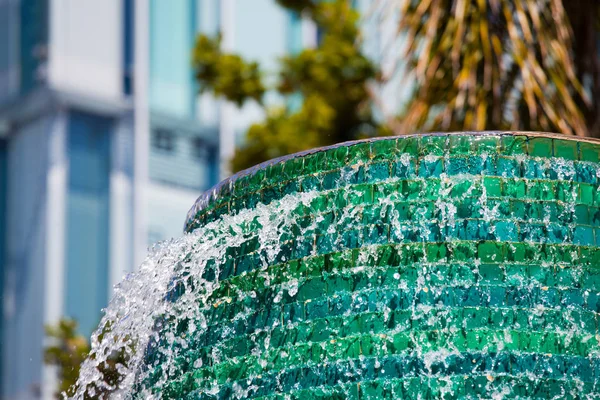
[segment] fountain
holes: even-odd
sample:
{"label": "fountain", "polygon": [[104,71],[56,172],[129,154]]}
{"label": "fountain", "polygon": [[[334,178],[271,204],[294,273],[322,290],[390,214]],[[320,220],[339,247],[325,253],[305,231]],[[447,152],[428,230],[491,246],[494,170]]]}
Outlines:
{"label": "fountain", "polygon": [[268,162],[226,180],[200,198],[188,214],[184,237],[156,246],[139,271],[120,284],[102,322],[103,327],[93,337],[93,355],[83,364],[77,397],[101,388],[98,367],[114,349],[126,350],[130,362],[119,367],[123,376],[116,398],[274,399],[499,398],[507,397],[564,398],[600,397],[600,351],[598,327],[600,306],[600,142],[549,134],[491,132],[487,133],[430,134],[359,141],[318,149]]}

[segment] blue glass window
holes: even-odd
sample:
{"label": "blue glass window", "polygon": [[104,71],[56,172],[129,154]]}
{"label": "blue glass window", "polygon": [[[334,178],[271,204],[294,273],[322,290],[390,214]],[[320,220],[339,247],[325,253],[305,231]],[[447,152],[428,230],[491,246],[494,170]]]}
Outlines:
{"label": "blue glass window", "polygon": [[124,34],[123,41],[123,90],[124,94],[129,95],[133,93],[134,44],[134,0],[123,0],[123,28]]}
{"label": "blue glass window", "polygon": [[108,302],[109,212],[110,138],[113,122],[109,119],[77,112],[70,113],[68,136],[69,179],[68,184],[66,258],[67,262],[65,311],[67,316],[74,318],[79,322],[81,333],[88,336],[98,324],[102,309]]}
{"label": "blue glass window", "polygon": [[21,92],[26,92],[35,87],[40,80],[40,66],[45,63],[48,37],[48,0],[21,0],[20,17],[21,15],[20,34],[20,52],[21,66],[20,70],[21,86]]}
{"label": "blue glass window", "polygon": [[152,0],[150,5],[150,105],[152,109],[164,112],[179,117],[191,117],[194,113],[196,90],[191,67],[191,55],[195,37],[195,23],[196,13],[195,2],[190,0],[174,1]]}

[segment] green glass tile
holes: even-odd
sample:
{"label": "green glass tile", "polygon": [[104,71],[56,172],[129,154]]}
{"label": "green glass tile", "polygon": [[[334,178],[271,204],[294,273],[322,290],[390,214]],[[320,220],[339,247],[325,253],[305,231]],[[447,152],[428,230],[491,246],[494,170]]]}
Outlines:
{"label": "green glass tile", "polygon": [[402,196],[407,200],[415,200],[420,198],[422,193],[423,187],[423,182],[419,181],[414,181],[403,181],[401,189]]}
{"label": "green glass tile", "polygon": [[458,261],[469,261],[474,259],[476,253],[476,249],[473,243],[465,242],[458,242],[452,246],[452,259]]}
{"label": "green glass tile", "polygon": [[370,159],[370,144],[367,142],[363,143],[359,143],[348,147],[348,162],[350,166],[357,163],[367,163]]}
{"label": "green glass tile", "polygon": [[331,168],[340,168],[344,166],[348,157],[348,146],[341,146],[331,151],[329,151],[330,157]]}
{"label": "green glass tile", "polygon": [[448,140],[448,135],[443,135],[441,136],[425,136],[421,138],[420,146],[421,150],[420,154],[423,156],[429,155],[434,156],[443,156],[448,148],[447,146]]}
{"label": "green glass tile", "polygon": [[261,189],[265,181],[265,170],[259,170],[254,173],[254,174],[250,176],[249,186],[250,186],[252,191],[257,191]]}
{"label": "green glass tile", "polygon": [[486,190],[486,195],[489,197],[500,197],[502,194],[502,179],[493,177],[488,177],[484,178],[484,186]]}
{"label": "green glass tile", "polygon": [[[456,208],[456,217],[461,219],[468,218],[477,217],[481,215],[482,211],[482,203],[479,198],[473,197],[467,197],[456,200],[453,204]],[[497,209],[497,207],[493,205],[488,201],[488,207],[491,209]],[[438,215],[439,218],[444,218],[443,215]]]}
{"label": "green glass tile", "polygon": [[580,153],[579,158],[581,161],[596,162],[600,161],[600,144],[593,143],[579,142],[579,149]]}
{"label": "green glass tile", "polygon": [[498,148],[500,144],[500,137],[498,136],[484,135],[486,136],[480,136],[472,138],[472,144],[474,152],[478,154],[494,154],[498,152]]}
{"label": "green glass tile", "polygon": [[318,153],[311,154],[305,157],[304,162],[303,169],[303,173],[308,175],[309,174],[314,174],[322,170],[322,165],[320,161],[320,155],[323,152],[316,152]]}
{"label": "green glass tile", "polygon": [[423,198],[434,201],[440,198],[440,194],[441,184],[440,180],[429,179],[424,185],[422,189],[422,194]]}
{"label": "green glass tile", "polygon": [[396,140],[390,139],[386,139],[382,140],[376,140],[371,143],[371,151],[373,158],[373,160],[378,161],[383,160],[388,161],[392,156],[396,154],[397,147]]}
{"label": "green glass tile", "polygon": [[527,197],[534,199],[542,200],[546,201],[555,199],[555,190],[553,182],[543,181],[529,181],[527,185]]}
{"label": "green glass tile", "polygon": [[579,190],[577,196],[577,202],[583,204],[585,204],[589,206],[593,205],[594,201],[594,193],[595,191],[594,186],[587,184],[580,184],[579,186]]}
{"label": "green glass tile", "polygon": [[267,167],[265,175],[266,181],[269,185],[274,185],[282,181],[283,175],[283,163],[277,163]]}
{"label": "green glass tile", "polygon": [[474,184],[473,182],[469,180],[465,180],[465,181],[458,182],[453,185],[450,191],[451,198],[452,197],[456,197],[458,198],[463,197],[470,193],[472,189]]}
{"label": "green glass tile", "polygon": [[484,242],[479,244],[477,250],[479,258],[484,262],[504,262],[504,249],[502,245],[498,243],[494,242]]}
{"label": "green glass tile", "polygon": [[526,194],[526,182],[523,180],[506,179],[503,183],[503,195],[508,197],[515,198],[524,198]]}
{"label": "green glass tile", "polygon": [[537,137],[529,138],[528,148],[528,152],[530,156],[537,157],[542,157],[547,158],[553,156],[553,140],[549,138]]}
{"label": "green glass tile", "polygon": [[554,143],[554,156],[562,158],[569,160],[578,160],[578,142],[570,140],[553,139]]}
{"label": "green glass tile", "polygon": [[284,167],[284,173],[287,175],[288,179],[295,179],[304,174],[305,174],[304,162],[304,158],[294,158],[294,159],[287,161]]}
{"label": "green glass tile", "polygon": [[446,244],[434,243],[426,245],[427,261],[430,262],[437,262],[446,260],[448,254],[448,250]]}
{"label": "green glass tile", "polygon": [[501,153],[505,155],[527,155],[527,136],[520,136],[506,135],[501,137]]}
{"label": "green glass tile", "polygon": [[406,153],[415,158],[419,155],[419,137],[400,137],[397,141],[398,154],[402,154]]}
{"label": "green glass tile", "polygon": [[471,153],[472,142],[471,138],[465,136],[459,135],[449,135],[449,141],[450,153],[459,155],[460,154],[467,155]]}

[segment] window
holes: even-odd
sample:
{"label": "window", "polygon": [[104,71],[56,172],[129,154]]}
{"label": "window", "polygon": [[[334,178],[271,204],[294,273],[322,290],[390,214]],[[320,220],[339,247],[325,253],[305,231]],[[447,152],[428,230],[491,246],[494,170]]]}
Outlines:
{"label": "window", "polygon": [[152,146],[157,149],[170,152],[174,150],[175,137],[174,133],[168,130],[164,129],[158,129],[153,131],[152,142]]}
{"label": "window", "polygon": [[210,155],[210,148],[208,144],[201,138],[192,138],[192,154],[194,159],[202,161],[207,161]]}
{"label": "window", "polygon": [[113,132],[113,120],[79,112],[73,112],[69,114],[68,137],[67,141],[70,166],[68,180],[67,212],[66,263],[66,283],[65,314],[78,320],[82,334],[89,335],[97,325],[101,316],[99,311],[108,304],[109,280],[109,227],[110,205],[110,139]]}
{"label": "window", "polygon": [[133,0],[124,0],[123,5],[123,85],[123,91],[125,95],[131,95],[133,92],[133,61],[134,51],[133,47],[134,33],[134,7]]}

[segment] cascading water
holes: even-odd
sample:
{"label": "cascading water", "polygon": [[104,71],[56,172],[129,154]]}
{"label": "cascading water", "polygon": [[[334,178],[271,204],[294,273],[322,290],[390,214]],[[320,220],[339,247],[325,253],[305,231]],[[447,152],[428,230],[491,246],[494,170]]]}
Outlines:
{"label": "cascading water", "polygon": [[600,349],[598,328],[600,305],[600,144],[553,135],[494,133],[479,134],[431,134],[357,142],[316,150],[269,162],[231,178],[200,199],[189,213],[184,237],[156,246],[138,272],[127,277],[118,287],[102,321],[101,328],[92,338],[92,355],[82,366],[77,399],[102,389],[100,366],[114,350],[126,351],[130,360],[119,368],[122,376],[115,398],[274,399],[487,398],[600,398]]}

